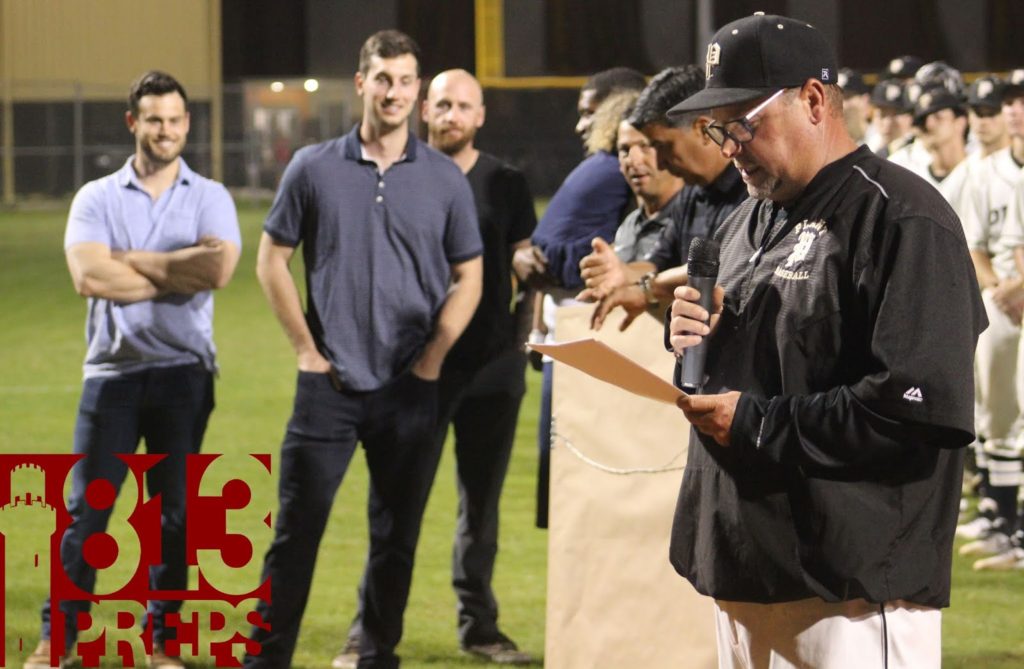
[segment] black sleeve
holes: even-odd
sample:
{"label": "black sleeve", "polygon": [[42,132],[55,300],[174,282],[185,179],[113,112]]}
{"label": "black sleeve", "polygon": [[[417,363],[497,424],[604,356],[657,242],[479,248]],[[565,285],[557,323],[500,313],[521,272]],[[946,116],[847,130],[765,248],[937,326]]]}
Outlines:
{"label": "black sleeve", "polygon": [[681,266],[685,262],[680,252],[681,227],[683,223],[680,217],[674,217],[669,225],[664,227],[654,248],[643,260],[654,264],[657,271],[661,272],[670,268]]}
{"label": "black sleeve", "polygon": [[522,241],[530,238],[537,224],[536,213],[532,196],[526,179],[522,172],[513,168],[507,168],[506,175],[508,202],[511,218],[508,240],[512,243]]}
{"label": "black sleeve", "polygon": [[986,325],[975,277],[962,235],[930,220],[922,218],[891,223],[881,246],[872,249],[871,260],[860,270],[850,313],[845,318],[865,318],[867,325],[866,374],[854,382],[818,393],[767,398],[749,394],[741,395],[730,434],[734,446],[761,454],[773,461],[840,472],[880,467],[908,456],[908,445],[960,448],[973,440],[973,358],[977,337]]}
{"label": "black sleeve", "polygon": [[731,432],[732,447],[778,463],[798,466],[808,471],[829,471],[833,476],[858,475],[874,472],[881,476],[896,473],[900,464],[914,458],[914,448],[954,448],[968,445],[974,437],[970,431],[940,425],[912,423],[880,415],[864,405],[848,387],[841,386],[825,392],[808,395],[779,396],[768,399],[745,393],[740,396]]}

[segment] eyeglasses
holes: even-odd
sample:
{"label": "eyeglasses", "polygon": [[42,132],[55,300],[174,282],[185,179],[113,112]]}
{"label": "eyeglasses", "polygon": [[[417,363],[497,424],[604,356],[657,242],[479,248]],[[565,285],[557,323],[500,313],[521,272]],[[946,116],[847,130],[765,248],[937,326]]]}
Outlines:
{"label": "eyeglasses", "polygon": [[713,123],[706,125],[703,129],[704,134],[720,147],[724,145],[726,139],[731,139],[738,146],[753,140],[755,129],[750,122],[787,89],[780,89],[755,107],[741,118],[730,120],[720,124]]}

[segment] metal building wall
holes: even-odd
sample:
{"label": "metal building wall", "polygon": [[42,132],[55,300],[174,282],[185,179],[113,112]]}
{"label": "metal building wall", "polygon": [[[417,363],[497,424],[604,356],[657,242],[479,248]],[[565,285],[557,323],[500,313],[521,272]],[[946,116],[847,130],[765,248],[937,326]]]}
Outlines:
{"label": "metal building wall", "polygon": [[[11,61],[5,72],[16,83],[15,99],[53,99],[69,81],[89,84],[89,99],[103,96],[105,86],[122,94],[130,81],[147,69],[164,69],[172,73],[191,89],[208,91],[219,68],[219,46],[210,39],[211,19],[219,17],[219,0],[175,0],[171,2],[140,2],[134,0],[0,0],[2,8],[2,40],[5,59]],[[218,67],[210,67],[215,59]]]}
{"label": "metal building wall", "polygon": [[40,124],[50,133],[67,134],[80,155],[83,138],[92,130],[92,123],[118,125],[119,114],[111,115],[115,102],[122,110],[129,83],[147,69],[164,69],[183,82],[192,100],[203,110],[199,136],[209,173],[216,178],[221,174],[221,0],[177,0],[170,2],[139,2],[135,0],[0,0],[0,94],[2,105],[0,145],[3,200],[8,204],[14,203],[17,178],[20,192],[27,177],[18,170],[42,170],[55,185],[39,191],[57,190],[68,180],[79,186],[83,177],[88,178],[90,163],[75,155],[73,177],[69,179],[67,166],[39,168],[50,156],[37,149]]}

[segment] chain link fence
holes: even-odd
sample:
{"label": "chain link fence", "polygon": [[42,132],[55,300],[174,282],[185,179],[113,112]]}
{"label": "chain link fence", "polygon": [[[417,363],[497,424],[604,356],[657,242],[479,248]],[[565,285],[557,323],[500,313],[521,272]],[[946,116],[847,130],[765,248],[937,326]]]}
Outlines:
{"label": "chain link fence", "polygon": [[[125,124],[127,86],[121,90],[76,82],[41,84],[15,82],[12,87],[13,107],[13,147],[0,146],[0,180],[7,178],[3,171],[12,167],[14,196],[16,203],[67,198],[85,183],[117,170],[134,152],[134,141]],[[296,148],[341,134],[351,126],[354,96],[351,81],[312,80],[262,80],[226,85],[222,89],[222,171],[224,184],[233,189],[269,195],[275,188],[285,166]],[[211,176],[215,173],[210,142],[214,132],[211,98],[207,91],[189,90],[190,134],[183,157],[198,173]],[[7,161],[9,149],[14,157]]]}

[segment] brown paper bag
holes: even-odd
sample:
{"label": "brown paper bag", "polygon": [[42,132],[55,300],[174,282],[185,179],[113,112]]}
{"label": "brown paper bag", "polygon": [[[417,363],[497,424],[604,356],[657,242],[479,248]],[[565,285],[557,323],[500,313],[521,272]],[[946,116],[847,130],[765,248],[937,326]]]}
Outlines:
{"label": "brown paper bag", "polygon": [[[554,363],[548,579],[545,666],[557,669],[671,669],[717,667],[712,601],[696,593],[687,581],[675,573],[667,559],[670,529],[685,460],[689,426],[677,407],[639,398],[558,362]],[[664,378],[671,378],[674,357],[664,350],[661,322],[645,314],[624,333],[618,332],[619,318],[615,313],[598,334],[588,330],[592,306],[563,307],[558,313],[556,335],[559,342],[594,336]]]}

